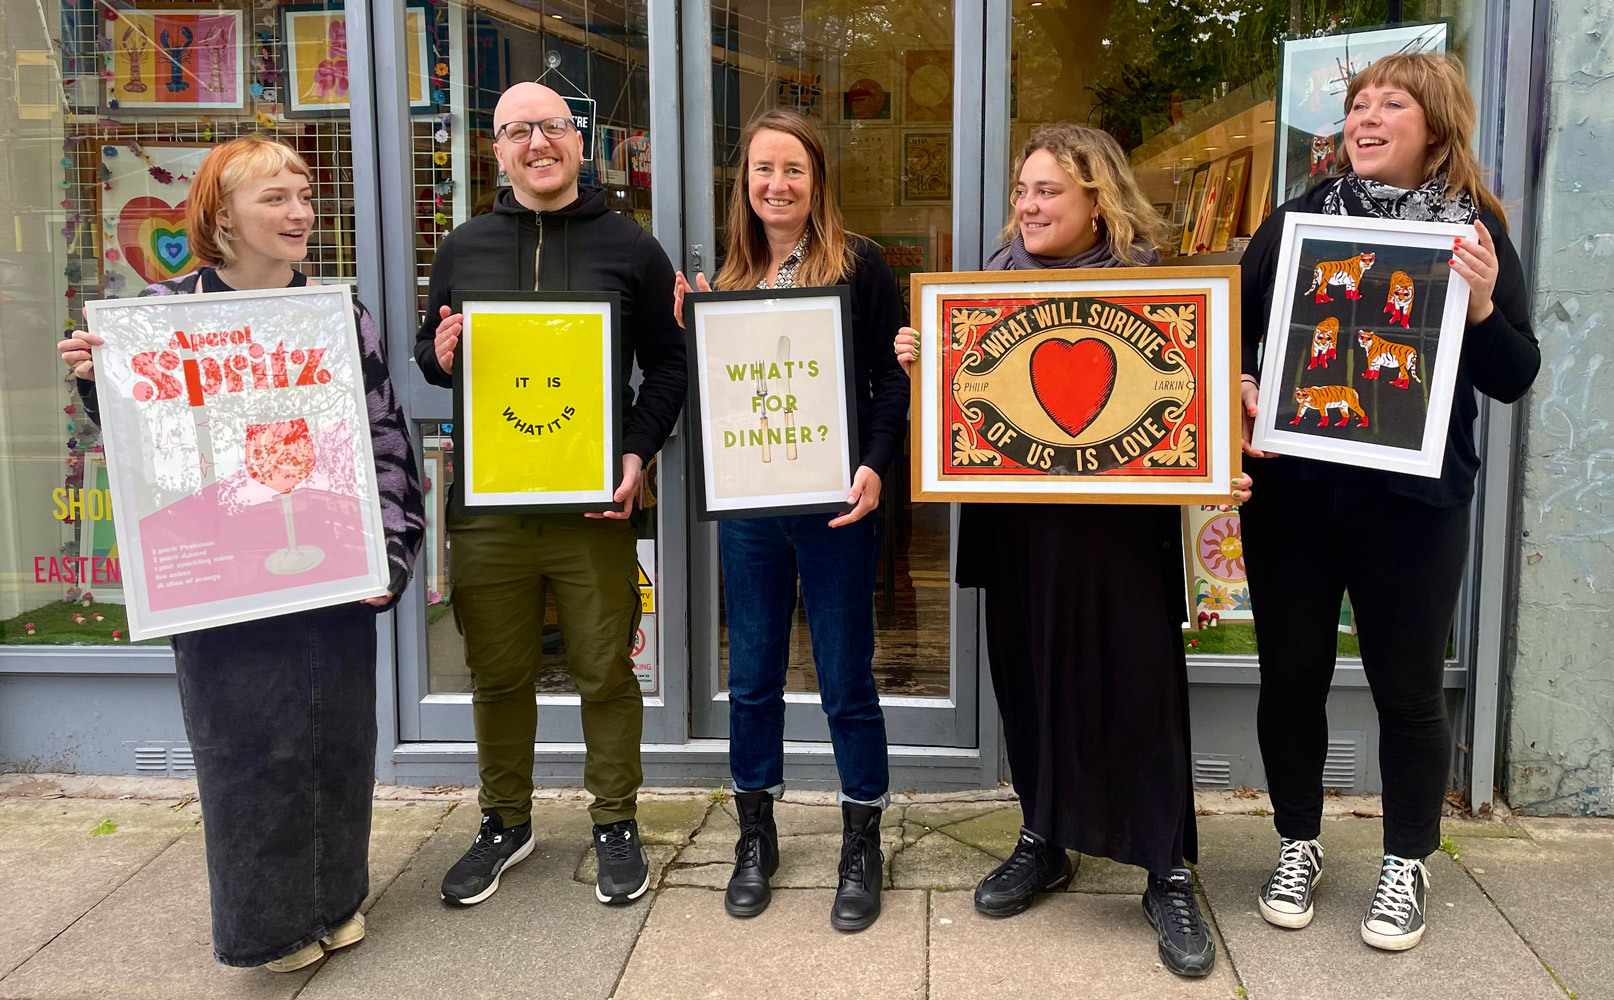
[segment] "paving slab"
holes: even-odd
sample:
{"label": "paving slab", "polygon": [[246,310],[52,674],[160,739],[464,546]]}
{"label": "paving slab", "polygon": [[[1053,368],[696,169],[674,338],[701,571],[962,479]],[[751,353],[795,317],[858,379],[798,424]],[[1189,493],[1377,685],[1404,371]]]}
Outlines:
{"label": "paving slab", "polygon": [[637,804],[637,819],[641,838],[645,845],[686,845],[700,826],[712,804],[708,799],[699,797],[642,799]]}
{"label": "paving slab", "polygon": [[961,803],[918,803],[908,806],[904,818],[904,822],[920,824],[933,829],[941,829],[989,814],[1006,811],[1018,813],[1018,806],[1008,810],[1002,802],[965,802]]}
{"label": "paving slab", "polygon": [[461,910],[444,906],[438,894],[443,875],[472,841],[481,818],[475,808],[457,808],[370,911],[366,941],[329,957],[299,996],[299,1000],[390,1000],[451,996],[461,1000],[538,996],[560,999],[609,997],[648,910],[648,898],[626,907],[603,906],[596,900],[592,886],[580,884],[572,878],[589,846],[591,822],[583,802],[537,803],[532,814],[536,846],[531,856],[503,877],[500,890],[483,904]]}
{"label": "paving slab", "polygon": [[1614,925],[1614,884],[1606,875],[1614,866],[1614,820],[1578,819],[1555,820],[1521,819],[1521,824],[1533,840],[1456,838],[1463,865],[1533,949],[1569,990],[1582,998],[1614,998],[1614,970],[1601,929]]}
{"label": "paving slab", "polygon": [[922,833],[890,860],[891,886],[900,889],[971,889],[999,863],[994,857],[951,837],[944,831],[929,832],[922,826],[907,824],[906,829],[911,831],[917,828]]}
{"label": "paving slab", "polygon": [[835,931],[827,921],[834,893],[828,890],[777,890],[768,910],[743,922],[725,914],[721,893],[704,889],[668,889],[659,894],[615,995],[616,1000],[824,1000],[919,1000],[925,996],[926,893],[895,891],[883,894],[881,918],[869,929],[851,934]]}
{"label": "paving slab", "polygon": [[1234,998],[1238,984],[1225,949],[1219,945],[1218,960],[1210,976],[1186,980],[1167,971],[1159,962],[1155,934],[1136,899],[1104,894],[1055,894],[1042,898],[1026,912],[1007,919],[986,918],[975,912],[970,892],[936,892],[931,895],[929,954],[929,1000],[1006,1000],[1104,997],[1108,1000],[1160,1000],[1164,998]]}
{"label": "paving slab", "polygon": [[1354,989],[1362,996],[1408,999],[1462,997],[1474,1000],[1563,1000],[1563,995],[1539,962],[1470,877],[1442,852],[1428,859],[1431,876],[1427,931],[1420,946],[1405,952],[1387,954],[1361,942],[1359,925],[1375,886],[1382,853],[1382,822],[1365,819],[1324,820],[1321,838],[1325,851],[1325,874],[1314,896],[1317,914],[1309,928],[1293,932],[1268,925],[1257,913],[1256,894],[1275,864],[1278,841],[1268,818],[1225,816],[1200,819],[1201,859],[1197,871],[1248,995],[1256,1000],[1334,1000]]}
{"label": "paving slab", "polygon": [[1147,886],[1147,873],[1141,868],[1116,862],[1110,859],[1070,852],[1075,868],[1075,874],[1067,889],[1068,892],[1085,893],[1116,894],[1139,896]]}
{"label": "paving slab", "polygon": [[[10,973],[199,823],[199,811],[193,803],[175,810],[174,803],[143,801],[92,801],[61,799],[5,798],[0,805],[0,900],[0,978]],[[117,827],[114,833],[97,835],[91,834],[106,819]]]}
{"label": "paving slab", "polygon": [[[0,980],[0,997],[25,997],[36,1000],[77,997],[138,1000],[183,996],[186,1000],[292,998],[315,970],[285,975],[223,966],[213,960],[203,834],[191,831],[178,838],[153,861],[4,980]],[[442,819],[442,807],[377,804],[372,822],[369,905],[382,893]]]}
{"label": "paving slab", "polygon": [[[645,843],[645,850],[649,867],[649,885],[653,888],[659,887],[666,867],[676,856],[679,850],[676,846]],[[597,885],[598,859],[596,852],[589,850],[584,853],[573,875],[574,881],[591,886]]]}

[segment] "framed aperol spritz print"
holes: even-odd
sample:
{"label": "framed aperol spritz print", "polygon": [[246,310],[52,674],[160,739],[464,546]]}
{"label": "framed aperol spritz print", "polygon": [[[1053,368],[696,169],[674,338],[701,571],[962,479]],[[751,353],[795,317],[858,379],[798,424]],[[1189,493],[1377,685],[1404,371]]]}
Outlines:
{"label": "framed aperol spritz print", "polygon": [[1238,268],[1217,266],[923,274],[912,277],[920,360],[914,369],[913,497],[922,501],[1223,503],[1240,468],[1238,401]]}
{"label": "framed aperol spritz print", "polygon": [[600,512],[616,506],[613,498],[621,479],[623,400],[617,389],[620,360],[620,297],[617,293],[466,291],[453,294],[453,308],[465,316],[453,373],[455,484],[449,501],[455,514],[563,512]]}
{"label": "framed aperol spritz print", "polygon": [[143,639],[380,596],[387,591],[389,575],[351,292],[347,285],[143,297],[90,302],[86,307],[89,329],[106,340],[96,351],[96,384],[132,639]]}

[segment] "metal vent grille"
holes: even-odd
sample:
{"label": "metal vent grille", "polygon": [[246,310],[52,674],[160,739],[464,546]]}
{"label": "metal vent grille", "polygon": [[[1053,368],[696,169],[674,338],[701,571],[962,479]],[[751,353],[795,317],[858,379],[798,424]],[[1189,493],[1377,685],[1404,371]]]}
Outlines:
{"label": "metal vent grille", "polygon": [[150,776],[195,776],[194,757],[188,744],[153,741],[125,743],[125,746],[132,750],[134,759],[134,774]]}
{"label": "metal vent grille", "polygon": [[1232,788],[1232,765],[1230,760],[1224,758],[1196,756],[1194,763],[1194,783],[1196,787],[1213,788]]}
{"label": "metal vent grille", "polygon": [[172,772],[194,772],[195,768],[191,749],[187,746],[176,746],[171,748],[169,756],[169,767]]}
{"label": "metal vent grille", "polygon": [[158,746],[143,746],[135,748],[135,768],[137,773],[166,773],[168,769],[168,752],[166,747]]}
{"label": "metal vent grille", "polygon": [[1364,776],[1363,746],[1365,734],[1351,733],[1333,733],[1329,739],[1323,774],[1323,787],[1347,792],[1360,791]]}

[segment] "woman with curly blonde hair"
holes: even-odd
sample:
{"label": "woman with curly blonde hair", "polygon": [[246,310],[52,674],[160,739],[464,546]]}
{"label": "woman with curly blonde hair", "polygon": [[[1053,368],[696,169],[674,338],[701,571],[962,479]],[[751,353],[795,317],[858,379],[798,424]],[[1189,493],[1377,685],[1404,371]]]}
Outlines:
{"label": "woman with curly blonde hair", "polygon": [[[1180,629],[1185,613],[1180,511],[1166,505],[964,504],[959,526],[955,583],[985,589],[987,643],[1011,772],[1024,817],[1020,838],[1012,855],[977,886],[974,906],[985,915],[1004,918],[1027,909],[1037,894],[1064,886],[1073,875],[1067,849],[1141,867],[1149,873],[1143,903],[1164,965],[1181,976],[1204,976],[1214,965],[1215,947],[1198,907],[1188,862],[1198,856],[1190,770],[1186,665]],[[1154,265],[1167,228],[1141,192],[1118,142],[1102,131],[1078,124],[1057,124],[1034,133],[1016,160],[1012,219],[1003,231],[1004,244],[988,259],[988,270],[1090,269]],[[898,359],[910,370],[918,348],[915,331],[906,327],[895,340]],[[1248,497],[1248,479],[1239,480],[1232,499]]]}

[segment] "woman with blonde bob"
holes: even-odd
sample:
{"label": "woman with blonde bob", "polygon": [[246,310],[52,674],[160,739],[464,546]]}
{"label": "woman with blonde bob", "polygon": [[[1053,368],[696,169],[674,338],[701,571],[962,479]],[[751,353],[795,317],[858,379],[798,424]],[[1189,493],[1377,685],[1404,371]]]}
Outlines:
{"label": "woman with blonde bob", "polygon": [[[1280,841],[1278,865],[1258,895],[1259,911],[1270,924],[1301,928],[1313,919],[1312,890],[1322,874],[1321,819],[1328,732],[1326,705],[1336,658],[1336,627],[1343,594],[1349,590],[1365,673],[1378,711],[1380,770],[1383,778],[1384,852],[1377,884],[1360,928],[1365,943],[1388,951],[1412,948],[1423,937],[1429,876],[1423,860],[1437,849],[1451,750],[1443,690],[1445,656],[1467,553],[1470,503],[1479,462],[1473,433],[1478,391],[1505,403],[1522,397],[1541,366],[1522,269],[1506,231],[1502,206],[1487,187],[1471,148],[1476,112],[1460,60],[1447,55],[1405,54],[1380,58],[1351,80],[1344,99],[1345,170],[1278,208],[1258,230],[1243,258],[1243,396],[1247,463],[1263,482],[1262,498],[1243,509],[1246,567],[1259,636],[1261,680],[1258,733]],[[1263,454],[1249,446],[1249,426],[1257,410],[1261,344],[1271,312],[1284,216],[1292,211],[1394,220],[1451,222],[1470,226],[1470,234],[1454,242],[1449,268],[1468,283],[1470,295],[1441,475],[1429,478]],[[1392,282],[1382,268],[1366,273],[1364,299],[1385,298]]]}
{"label": "woman with blonde bob", "polygon": [[[1214,965],[1214,945],[1201,916],[1188,867],[1197,852],[1190,769],[1186,665],[1180,629],[1185,613],[1180,511],[1175,506],[1032,504],[964,504],[960,521],[955,583],[985,589],[987,645],[1012,776],[1023,814],[1021,835],[1012,856],[978,884],[974,906],[985,916],[1008,917],[1029,908],[1036,894],[1060,888],[1073,876],[1067,849],[1141,867],[1149,873],[1143,906],[1156,931],[1161,961],[1177,975],[1206,976]],[[1167,228],[1138,187],[1120,144],[1099,129],[1059,123],[1036,131],[1015,161],[1012,217],[987,270],[1091,269],[1154,265]],[[906,327],[896,341],[897,358],[910,370],[918,353],[917,333]],[[1248,478],[1232,484],[1235,501],[1248,497]]]}
{"label": "woman with blonde bob", "polygon": [[[879,915],[882,863],[879,820],[889,801],[886,734],[873,671],[875,568],[880,545],[877,509],[883,480],[905,434],[910,384],[893,354],[892,339],[903,320],[899,288],[876,243],[846,231],[837,206],[822,135],[814,124],[793,111],[769,111],[751,122],[740,138],[743,162],[730,199],[726,255],[716,283],[721,290],[847,285],[850,289],[853,375],[848,391],[857,404],[859,465],[846,501],[850,509],[830,519],[818,514],[723,520],[718,527],[728,639],[731,767],[740,832],[724,907],[735,917],[755,916],[770,904],[769,883],[780,859],[772,803],[783,791],[784,698],[791,626],[799,587],[808,620],[820,692],[840,777],[843,836],[838,888],[829,918],[836,929],[853,932],[870,926]],[[677,276],[675,311],[681,319],[683,295],[690,289],[682,274]],[[775,343],[757,343],[758,352],[773,356]],[[703,276],[696,275],[700,291],[712,289]]]}
{"label": "woman with blonde bob", "polygon": [[[376,742],[376,615],[393,605],[407,584],[425,530],[421,489],[402,411],[391,389],[381,333],[363,305],[355,306],[362,369],[390,572],[389,593],[365,601],[177,634],[171,639],[186,729],[196,766],[211,894],[213,949],[219,963],[288,972],[311,965],[330,950],[359,942],[366,930],[359,908],[368,891],[367,865]],[[308,279],[293,266],[305,258],[314,220],[309,167],[294,150],[267,138],[249,137],[225,142],[208,153],[190,184],[186,221],[192,251],[209,265],[179,279],[149,285],[142,297],[305,286]],[[95,335],[77,331],[58,344],[91,418],[97,419],[93,349],[104,341]]]}

